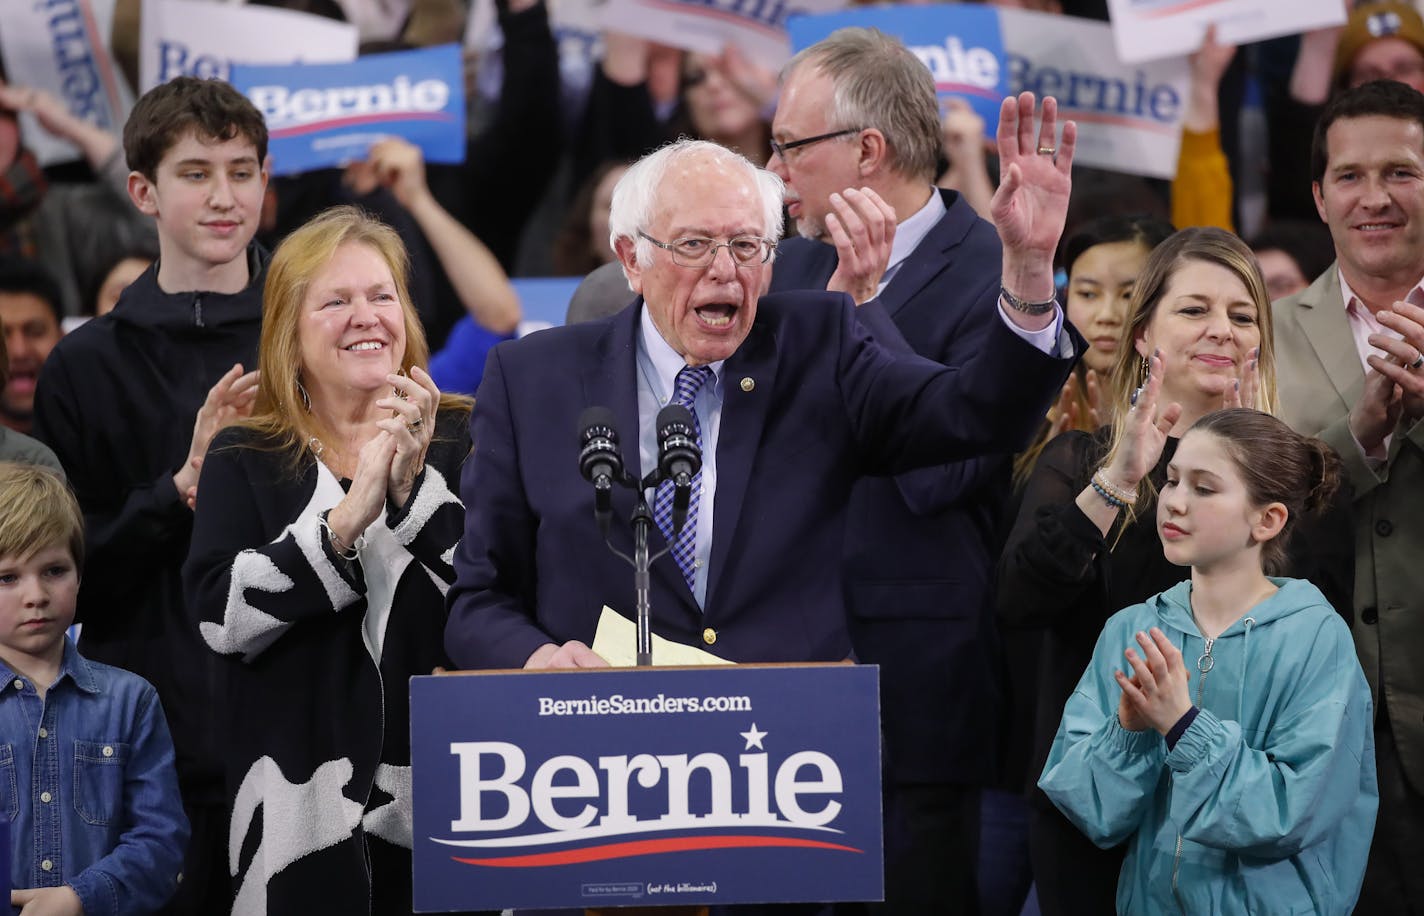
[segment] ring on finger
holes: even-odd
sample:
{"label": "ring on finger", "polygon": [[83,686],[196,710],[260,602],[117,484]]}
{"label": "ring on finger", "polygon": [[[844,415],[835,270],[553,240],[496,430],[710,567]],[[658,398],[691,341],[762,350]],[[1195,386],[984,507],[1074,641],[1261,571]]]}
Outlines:
{"label": "ring on finger", "polygon": [[1408,364],[1407,368],[1411,370],[1417,370],[1424,366],[1424,351],[1418,351],[1416,357],[1412,362]]}
{"label": "ring on finger", "polygon": [[1051,146],[1040,145],[1036,150],[1039,155],[1053,156],[1057,153],[1055,147]]}
{"label": "ring on finger", "polygon": [[414,420],[407,423],[407,429],[413,432],[424,425],[424,417],[420,416]]}

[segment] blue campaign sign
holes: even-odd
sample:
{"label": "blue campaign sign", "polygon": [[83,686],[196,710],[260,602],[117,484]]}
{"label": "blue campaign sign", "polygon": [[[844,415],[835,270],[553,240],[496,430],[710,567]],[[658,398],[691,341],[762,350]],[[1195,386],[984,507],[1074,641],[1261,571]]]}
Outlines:
{"label": "blue campaign sign", "polygon": [[597,671],[484,673],[411,679],[411,714],[414,824],[414,905],[419,912],[530,907],[671,906],[769,902],[878,900],[883,898],[877,669],[871,666],[807,665],[618,669]]}
{"label": "blue campaign sign", "polygon": [[[580,277],[568,277],[511,278],[511,282],[520,300],[521,308],[525,322],[538,322],[554,326],[563,325],[570,299],[584,278]],[[631,302],[635,294],[630,291],[627,300]]]}
{"label": "blue campaign sign", "polygon": [[403,137],[421,148],[428,162],[459,163],[465,156],[465,112],[462,67],[459,45],[451,44],[432,48],[364,56],[351,63],[268,66],[233,65],[229,79],[264,115],[268,126],[274,175],[285,175],[364,159],[373,143],[390,136]]}
{"label": "blue campaign sign", "polygon": [[931,70],[941,102],[948,96],[962,96],[984,120],[990,136],[997,127],[1000,103],[1009,92],[998,13],[991,5],[937,4],[910,6],[865,6],[832,13],[793,16],[787,25],[793,49],[798,51],[825,38],[838,29],[851,26],[872,27],[899,38]]}

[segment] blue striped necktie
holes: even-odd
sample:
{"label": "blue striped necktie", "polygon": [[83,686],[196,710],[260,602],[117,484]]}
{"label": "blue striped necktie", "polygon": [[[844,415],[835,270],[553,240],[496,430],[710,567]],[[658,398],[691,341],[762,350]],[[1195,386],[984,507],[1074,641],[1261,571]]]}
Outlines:
{"label": "blue striped necktie", "polygon": [[[672,528],[672,512],[674,489],[672,481],[666,480],[659,484],[655,494],[654,509],[654,520],[667,541],[672,545],[671,553],[690,589],[695,591],[695,572],[696,532],[701,493],[701,470],[692,477],[689,507],[684,525],[674,543]],[[677,374],[672,402],[685,407],[692,413],[693,433],[700,452],[702,446],[701,431],[694,404],[698,391],[713,379],[713,370],[707,366],[692,367],[686,366]]]}

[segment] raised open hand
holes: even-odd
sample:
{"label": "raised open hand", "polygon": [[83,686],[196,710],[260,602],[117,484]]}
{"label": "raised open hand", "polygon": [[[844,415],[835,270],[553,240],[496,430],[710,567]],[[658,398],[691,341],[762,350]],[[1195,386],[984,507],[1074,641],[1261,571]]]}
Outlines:
{"label": "raised open hand", "polygon": [[[1030,92],[1003,101],[997,135],[1000,161],[1000,185],[991,202],[991,212],[1004,247],[1006,284],[1010,291],[1026,299],[1043,300],[1053,295],[1052,260],[1064,227],[1071,188],[1071,167],[1076,141],[1076,123],[1064,122],[1061,141],[1055,141],[1057,126],[1057,103],[1051,96],[1043,100],[1041,120],[1035,140],[1035,98]],[[1017,289],[1009,284],[1019,278],[1010,276],[1010,267],[1028,258],[1033,266],[1046,270],[1046,276],[1031,278],[1041,281],[1035,289]]]}
{"label": "raised open hand", "polygon": [[1146,382],[1134,395],[1134,401],[1130,407],[1124,435],[1118,447],[1110,457],[1103,471],[1110,483],[1125,491],[1135,492],[1139,483],[1157,464],[1169,433],[1181,415],[1181,406],[1173,402],[1158,410],[1158,402],[1164,373],[1163,364],[1159,354],[1155,352],[1150,359],[1150,373]]}

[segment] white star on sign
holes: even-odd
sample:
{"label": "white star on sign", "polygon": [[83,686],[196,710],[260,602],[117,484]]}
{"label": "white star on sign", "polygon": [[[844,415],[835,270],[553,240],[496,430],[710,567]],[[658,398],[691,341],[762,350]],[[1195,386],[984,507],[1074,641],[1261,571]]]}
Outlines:
{"label": "white star on sign", "polygon": [[743,750],[751,750],[754,746],[758,749],[765,750],[762,744],[762,740],[768,733],[758,730],[756,724],[752,723],[749,731],[740,733],[741,736],[746,739],[746,746]]}

